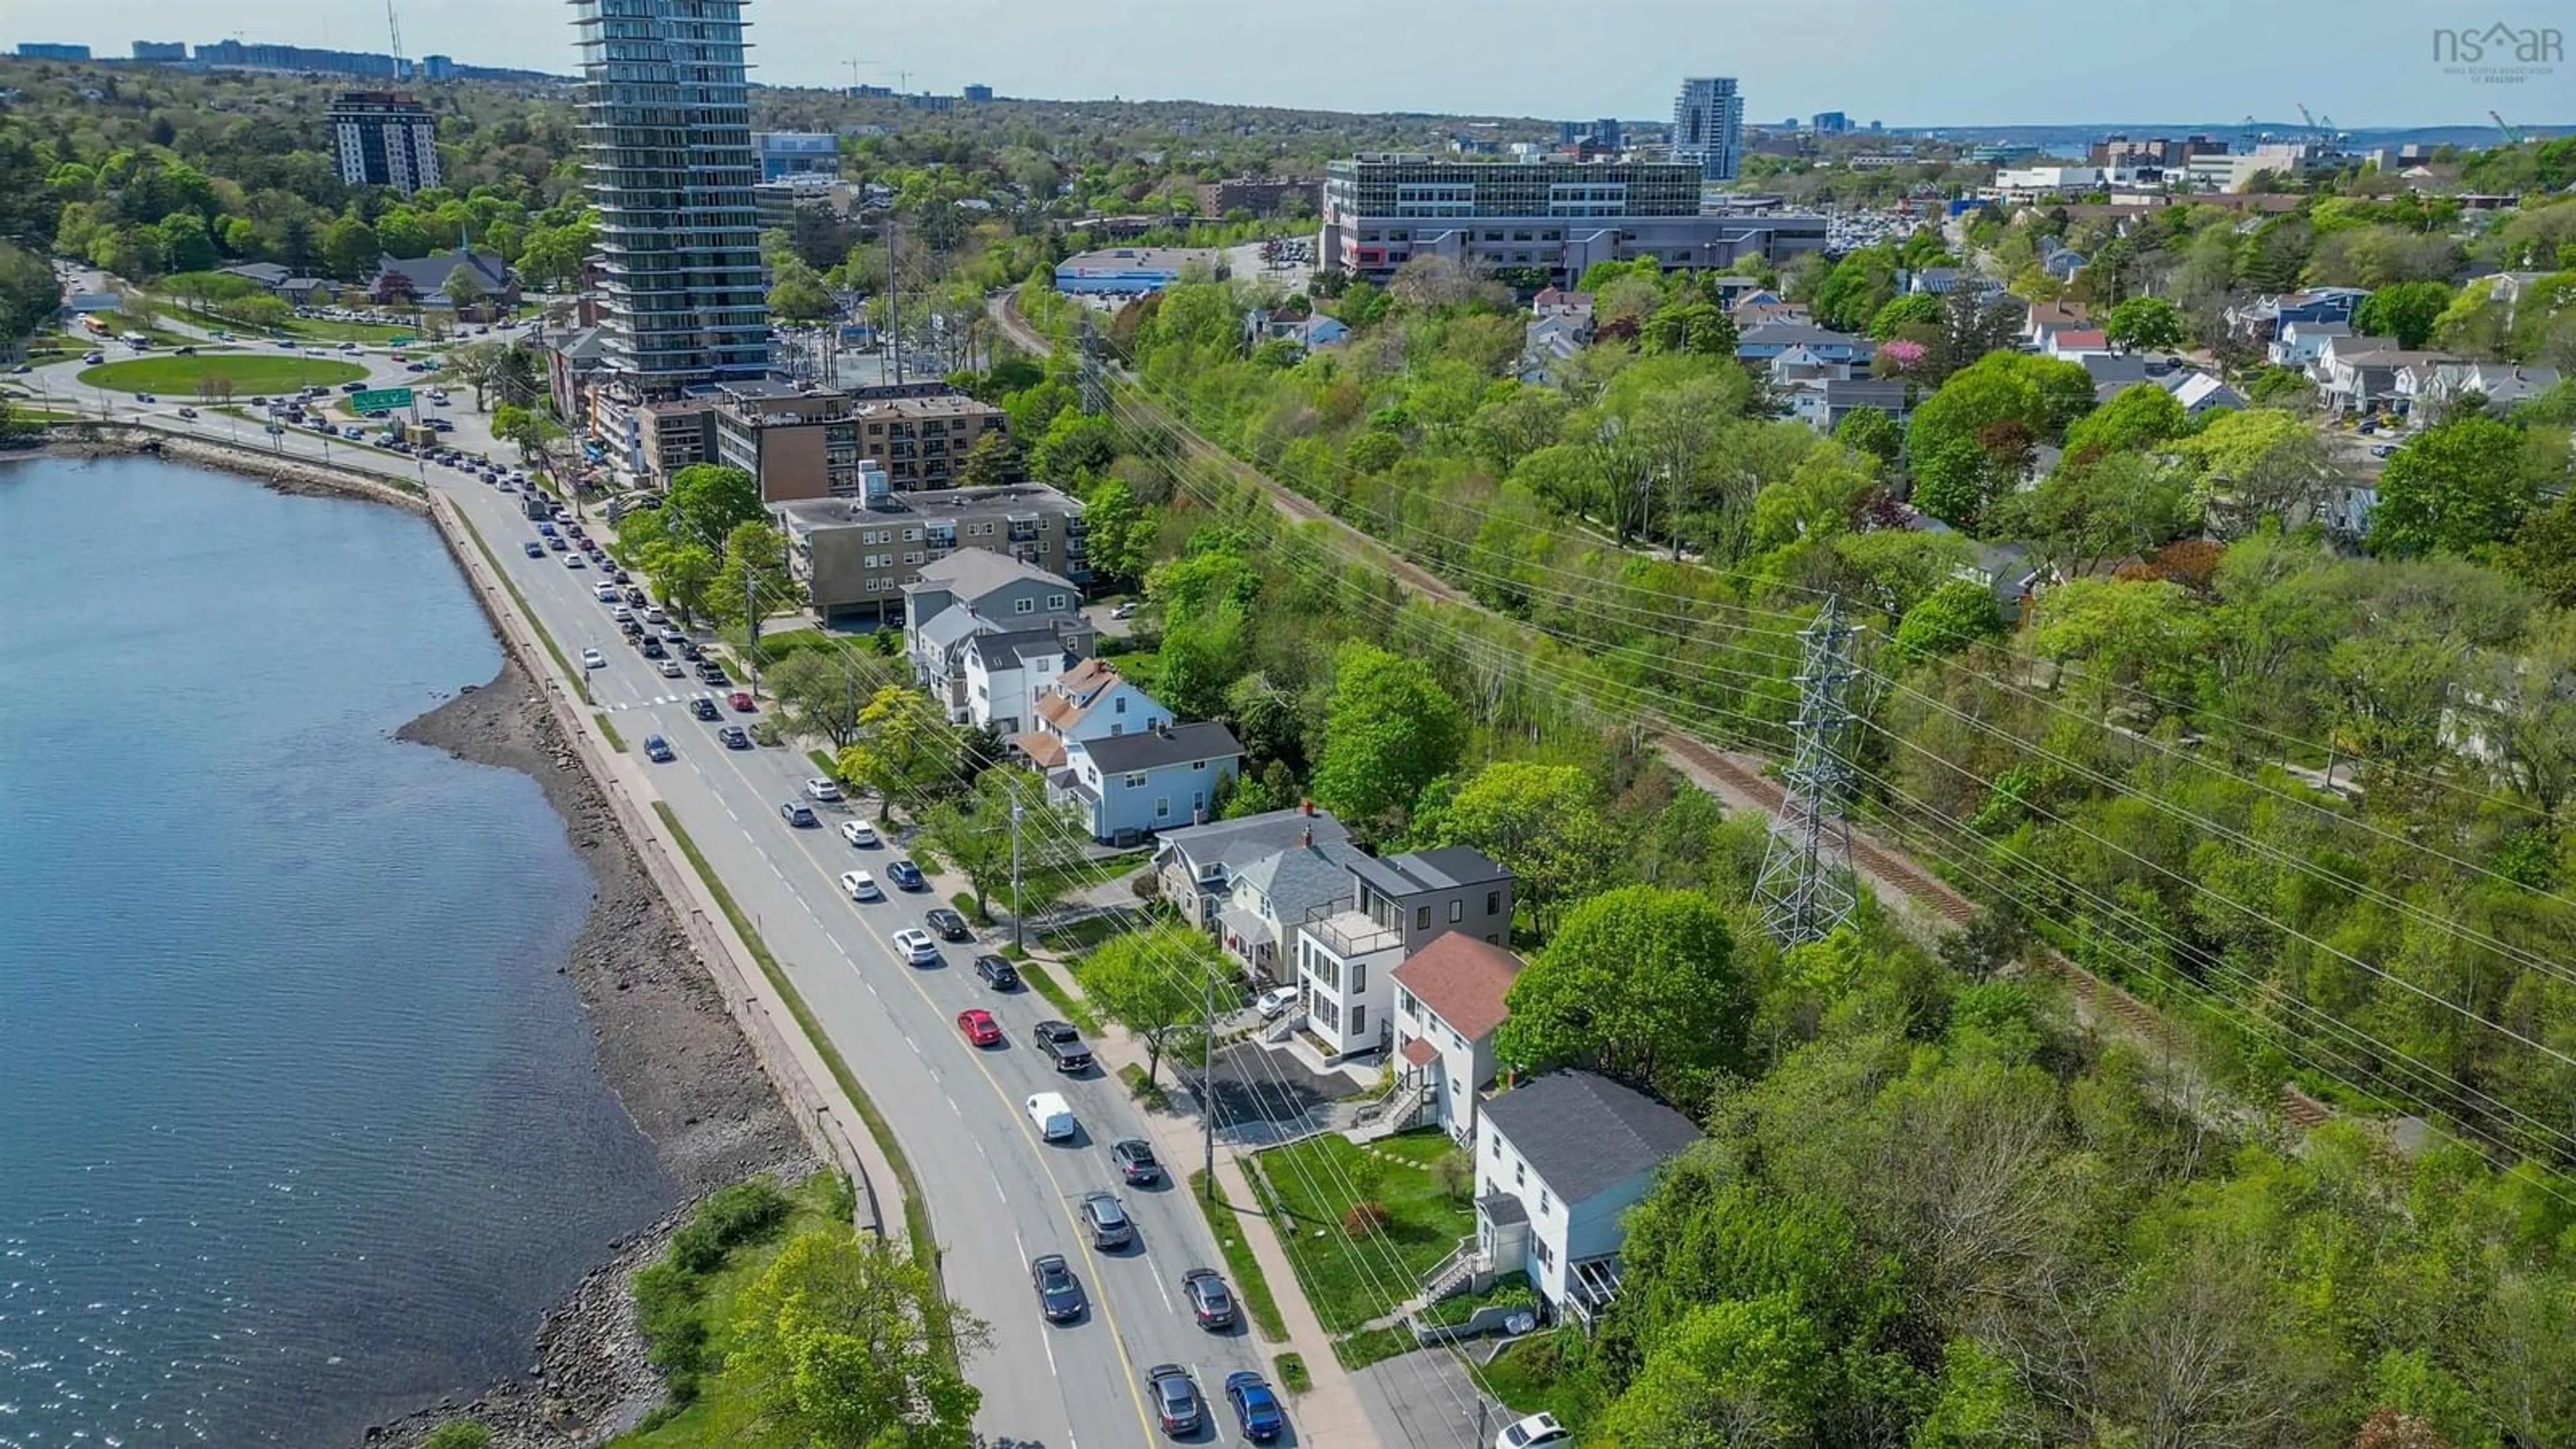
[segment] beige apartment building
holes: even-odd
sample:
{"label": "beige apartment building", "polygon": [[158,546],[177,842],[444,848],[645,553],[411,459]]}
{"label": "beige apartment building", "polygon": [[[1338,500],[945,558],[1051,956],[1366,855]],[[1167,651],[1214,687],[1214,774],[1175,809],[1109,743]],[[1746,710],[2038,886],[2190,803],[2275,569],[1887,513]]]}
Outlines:
{"label": "beige apartment building", "polygon": [[812,610],[828,622],[902,622],[906,585],[919,579],[923,566],[964,550],[983,550],[1064,578],[1079,589],[1089,582],[1081,502],[1039,483],[907,493],[886,486],[886,475],[870,462],[858,497],[785,500],[771,509],[790,542],[790,573],[803,585]]}

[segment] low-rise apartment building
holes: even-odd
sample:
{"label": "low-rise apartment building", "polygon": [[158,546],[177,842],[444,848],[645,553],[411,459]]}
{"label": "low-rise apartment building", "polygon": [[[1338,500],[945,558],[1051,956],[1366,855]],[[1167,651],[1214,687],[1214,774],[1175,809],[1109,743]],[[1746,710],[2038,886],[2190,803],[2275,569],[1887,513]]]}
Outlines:
{"label": "low-rise apartment building", "polygon": [[1187,922],[1204,930],[1218,930],[1221,914],[1232,899],[1233,880],[1255,862],[1287,850],[1347,845],[1349,833],[1334,816],[1310,804],[1160,833],[1154,863],[1159,892]]}
{"label": "low-rise apartment building", "polygon": [[1063,595],[1067,602],[1049,614],[1079,608],[1081,588],[1088,582],[1081,503],[1039,483],[906,495],[886,487],[882,470],[868,468],[865,497],[797,500],[771,508],[790,544],[790,573],[806,588],[809,605],[826,621],[908,622],[907,596],[935,576],[933,566],[968,551],[984,551],[1056,581],[1041,593]]}
{"label": "low-rise apartment building", "polygon": [[1329,1061],[1377,1050],[1389,1044],[1393,1027],[1392,976],[1395,966],[1444,933],[1461,932],[1499,946],[1509,934],[1513,907],[1513,879],[1508,871],[1475,849],[1454,847],[1381,858],[1356,855],[1347,862],[1352,884],[1343,899],[1317,904],[1297,927],[1297,980],[1308,1031]]}
{"label": "low-rise apartment building", "polygon": [[1780,265],[1826,244],[1826,220],[1820,216],[1702,213],[1700,206],[1701,167],[1690,164],[1634,162],[1585,163],[1549,160],[1500,163],[1436,160],[1426,155],[1370,154],[1328,163],[1318,265],[1382,281],[1413,257],[1440,256],[1470,268],[1544,271],[1559,285],[1571,285],[1594,262],[1651,257],[1668,270],[1724,270],[1749,255]]}
{"label": "low-rise apartment building", "polygon": [[692,462],[715,461],[753,472],[766,503],[864,496],[861,465],[875,463],[896,490],[921,491],[953,487],[963,460],[978,439],[1006,427],[1002,411],[937,383],[846,390],[823,388],[772,378],[713,384],[647,407],[647,462],[666,486],[671,472]]}

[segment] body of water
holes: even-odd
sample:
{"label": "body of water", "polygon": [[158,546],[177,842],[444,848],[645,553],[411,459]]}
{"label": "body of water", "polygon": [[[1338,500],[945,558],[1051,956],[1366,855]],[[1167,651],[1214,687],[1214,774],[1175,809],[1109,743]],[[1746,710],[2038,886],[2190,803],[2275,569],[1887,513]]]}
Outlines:
{"label": "body of water", "polygon": [[390,738],[441,694],[495,673],[499,648],[427,521],[378,504],[280,496],[235,478],[151,459],[41,459],[0,465],[0,1096],[0,1446],[347,1445],[370,1419],[525,1369],[535,1320],[621,1235],[663,1212],[678,1193],[602,1080],[578,1000],[557,970],[584,921],[590,880],[534,782]]}

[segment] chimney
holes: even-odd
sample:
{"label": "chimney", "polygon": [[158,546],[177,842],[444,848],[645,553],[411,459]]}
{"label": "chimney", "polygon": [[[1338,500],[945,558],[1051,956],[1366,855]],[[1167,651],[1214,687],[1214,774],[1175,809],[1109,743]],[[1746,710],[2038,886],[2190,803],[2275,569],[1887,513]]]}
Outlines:
{"label": "chimney", "polygon": [[1313,833],[1310,824],[1301,829],[1301,849],[1312,851],[1313,846]]}
{"label": "chimney", "polygon": [[1311,819],[1315,814],[1314,802],[1309,798],[1302,798],[1300,804],[1300,809],[1305,816]]}

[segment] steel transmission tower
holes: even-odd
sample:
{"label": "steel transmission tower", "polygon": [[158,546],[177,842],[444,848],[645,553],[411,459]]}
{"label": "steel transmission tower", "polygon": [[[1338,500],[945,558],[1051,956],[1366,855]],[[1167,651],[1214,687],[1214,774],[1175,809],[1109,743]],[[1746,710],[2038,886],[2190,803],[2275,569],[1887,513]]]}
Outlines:
{"label": "steel transmission tower", "polygon": [[1106,410],[1107,402],[1099,337],[1089,317],[1085,316],[1082,321],[1078,339],[1079,347],[1079,408],[1085,415],[1098,415]]}
{"label": "steel transmission tower", "polygon": [[1848,917],[1857,901],[1851,856],[1848,814],[1853,770],[1847,751],[1852,716],[1848,705],[1853,629],[1843,618],[1838,598],[1829,598],[1814,622],[1799,635],[1803,645],[1797,714],[1791,722],[1795,742],[1778,829],[1770,839],[1756,896],[1766,930],[1785,946],[1820,940]]}

